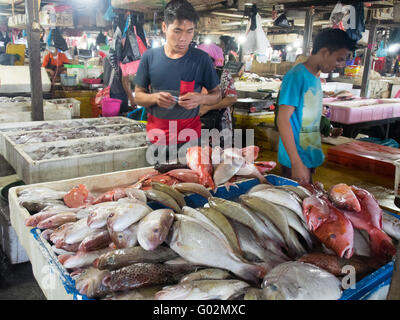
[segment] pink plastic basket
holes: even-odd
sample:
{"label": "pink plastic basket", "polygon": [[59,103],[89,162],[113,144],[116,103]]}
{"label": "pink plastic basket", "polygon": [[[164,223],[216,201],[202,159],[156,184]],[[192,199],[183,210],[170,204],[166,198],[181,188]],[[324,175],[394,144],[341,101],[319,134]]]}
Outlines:
{"label": "pink plastic basket", "polygon": [[102,116],[105,117],[109,117],[118,116],[120,111],[120,108],[122,101],[118,99],[107,98],[103,98],[101,103],[102,105]]}

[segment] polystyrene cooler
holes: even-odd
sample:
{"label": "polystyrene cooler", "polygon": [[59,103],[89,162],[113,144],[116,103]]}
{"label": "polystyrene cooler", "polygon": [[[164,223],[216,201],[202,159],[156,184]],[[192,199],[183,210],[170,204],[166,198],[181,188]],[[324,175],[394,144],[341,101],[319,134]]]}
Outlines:
{"label": "polystyrene cooler", "polygon": [[330,121],[346,124],[374,121],[400,117],[400,99],[360,99],[362,100],[340,101],[326,103],[330,110],[330,115],[329,117]]}

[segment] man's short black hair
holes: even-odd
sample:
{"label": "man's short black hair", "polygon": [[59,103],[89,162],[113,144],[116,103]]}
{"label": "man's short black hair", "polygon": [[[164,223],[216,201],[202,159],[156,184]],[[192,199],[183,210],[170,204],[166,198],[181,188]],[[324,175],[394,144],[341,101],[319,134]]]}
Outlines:
{"label": "man's short black hair", "polygon": [[355,50],[355,43],[344,30],[329,28],[324,30],[317,34],[314,40],[313,45],[312,55],[316,54],[323,48],[328,48],[330,52],[333,52],[342,49],[347,49],[352,52]]}
{"label": "man's short black hair", "polygon": [[171,0],[166,6],[164,10],[164,20],[167,25],[174,23],[175,20],[181,21],[186,20],[193,22],[195,24],[197,24],[199,17],[196,11],[192,5],[186,0]]}

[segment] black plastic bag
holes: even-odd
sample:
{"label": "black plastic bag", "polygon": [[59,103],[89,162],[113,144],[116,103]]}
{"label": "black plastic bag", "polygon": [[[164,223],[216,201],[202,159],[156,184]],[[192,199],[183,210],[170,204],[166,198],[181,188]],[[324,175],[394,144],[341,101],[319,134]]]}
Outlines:
{"label": "black plastic bag", "polygon": [[58,29],[53,29],[52,32],[51,37],[53,44],[54,47],[62,51],[66,51],[68,50],[68,46],[65,40]]}

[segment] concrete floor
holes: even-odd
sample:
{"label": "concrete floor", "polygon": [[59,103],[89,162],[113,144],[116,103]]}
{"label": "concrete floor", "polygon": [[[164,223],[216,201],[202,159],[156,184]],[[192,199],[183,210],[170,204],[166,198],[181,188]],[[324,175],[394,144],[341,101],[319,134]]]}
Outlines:
{"label": "concrete floor", "polygon": [[35,279],[32,270],[31,262],[11,265],[8,258],[2,250],[0,250],[0,300],[47,300]]}

